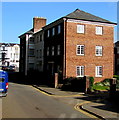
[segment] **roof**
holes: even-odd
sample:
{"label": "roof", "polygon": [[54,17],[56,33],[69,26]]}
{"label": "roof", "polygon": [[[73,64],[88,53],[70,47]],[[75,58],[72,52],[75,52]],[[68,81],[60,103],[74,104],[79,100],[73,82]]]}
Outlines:
{"label": "roof", "polygon": [[34,29],[33,28],[24,33],[19,36],[20,37],[26,34],[33,34],[34,33]]}
{"label": "roof", "polygon": [[4,45],[4,46],[8,47],[16,45],[21,45],[17,43],[0,43],[0,47]]}
{"label": "roof", "polygon": [[106,23],[115,24],[117,24],[112,22],[97,16],[91,14],[78,9],[75,10],[75,11],[63,17],[68,18],[77,19],[81,20],[92,21]]}
{"label": "roof", "polygon": [[117,41],[116,43],[115,41],[115,46],[119,46],[119,41]]}

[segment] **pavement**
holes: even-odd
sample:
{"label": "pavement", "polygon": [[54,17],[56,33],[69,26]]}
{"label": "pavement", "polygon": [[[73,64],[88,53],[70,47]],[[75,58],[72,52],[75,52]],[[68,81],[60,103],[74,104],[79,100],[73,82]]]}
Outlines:
{"label": "pavement", "polygon": [[32,86],[36,88],[37,89],[39,89],[42,93],[52,97],[56,97],[54,98],[60,100],[63,102],[73,106],[76,110],[81,110],[88,113],[93,115],[96,116],[101,119],[108,120],[108,119],[111,120],[111,119],[114,120],[119,120],[119,107],[113,102],[108,99],[109,97],[109,93],[104,91],[99,93],[93,94],[86,94],[82,92],[63,91],[60,89],[58,89],[46,86],[47,85],[34,85]]}

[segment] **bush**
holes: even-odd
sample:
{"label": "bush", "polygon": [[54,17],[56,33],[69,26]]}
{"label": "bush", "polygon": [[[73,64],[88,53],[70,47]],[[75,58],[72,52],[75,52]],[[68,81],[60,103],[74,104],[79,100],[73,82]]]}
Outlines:
{"label": "bush", "polygon": [[114,75],[113,77],[117,79],[116,88],[119,89],[119,75]]}
{"label": "bush", "polygon": [[102,84],[105,86],[110,86],[110,79],[106,79],[102,81]]}
{"label": "bush", "polygon": [[110,80],[108,79],[106,79],[100,82],[95,83],[93,87],[94,90],[109,90],[110,86]]}
{"label": "bush", "polygon": [[113,78],[117,78],[118,81],[119,79],[119,75],[113,75]]}
{"label": "bush", "polygon": [[62,90],[66,90],[75,91],[84,91],[85,89],[85,83],[84,78],[70,77],[65,79],[64,78],[63,83]]}

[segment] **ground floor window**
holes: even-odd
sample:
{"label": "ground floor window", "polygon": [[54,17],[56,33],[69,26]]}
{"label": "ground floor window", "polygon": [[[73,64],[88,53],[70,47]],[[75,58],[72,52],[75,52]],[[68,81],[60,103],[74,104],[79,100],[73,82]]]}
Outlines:
{"label": "ground floor window", "polygon": [[102,77],[103,73],[103,69],[102,66],[96,66],[95,70],[96,68],[95,72],[96,70],[96,77]]}
{"label": "ground floor window", "polygon": [[83,77],[84,75],[84,66],[78,66],[77,65],[76,70],[77,77]]}

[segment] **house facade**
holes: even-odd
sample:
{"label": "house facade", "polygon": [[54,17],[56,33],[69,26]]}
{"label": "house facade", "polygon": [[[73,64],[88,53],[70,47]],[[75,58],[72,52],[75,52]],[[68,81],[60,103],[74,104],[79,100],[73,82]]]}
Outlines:
{"label": "house facade", "polygon": [[0,43],[0,66],[17,66],[15,67],[19,68],[19,63],[20,49],[20,45],[19,44],[11,43]]}
{"label": "house facade", "polygon": [[[113,59],[114,50],[114,46],[113,42],[114,38],[114,25],[116,25],[116,23],[111,22],[107,20],[101,18],[85,12],[78,9],[75,10],[75,11],[51,23],[42,27],[42,31],[43,39],[44,43],[40,46],[41,45],[35,44],[38,46],[36,47],[35,46],[36,54],[37,57],[37,53],[40,54],[36,48],[43,50],[43,66],[43,71],[50,77],[48,78],[53,78],[55,73],[59,73],[62,77],[62,78],[71,77],[93,76],[96,82],[103,80],[106,78],[112,78],[114,69],[113,70],[114,64],[113,66],[114,57]],[[36,32],[34,35],[41,34]],[[40,48],[44,45],[44,49]],[[35,64],[37,63],[36,61]]]}
{"label": "house facade", "polygon": [[34,63],[34,69],[40,72],[43,72],[44,60],[44,34],[43,30],[41,30],[37,32],[34,34],[34,43],[35,51],[34,49],[35,59],[35,63],[34,61],[35,65]]}
{"label": "house facade", "polygon": [[[93,15],[77,9],[72,13],[50,24],[44,28],[45,32],[44,43],[44,56],[45,64],[44,62],[45,70],[50,72],[53,76],[55,72],[61,71],[63,77],[78,77],[89,76],[93,76],[96,82],[103,80],[106,78],[112,78],[113,76],[113,61],[114,47],[113,42],[114,38],[114,25],[116,24],[106,20]],[[57,55],[59,51],[60,55]]]}
{"label": "house facade", "polygon": [[[39,39],[41,39],[40,34],[41,36],[41,32],[43,34],[42,30],[42,26],[43,28],[46,24],[46,19],[41,17],[34,17],[33,20],[33,28],[19,36],[20,40],[20,72],[24,74],[25,75],[29,74],[28,73],[28,71],[38,69],[39,71],[43,71],[43,66],[42,68],[43,62],[43,55],[38,59],[37,60],[38,56],[40,49],[44,49],[43,40],[43,36],[42,34],[42,41]],[[38,46],[39,45],[41,46]],[[39,66],[41,67],[38,67]]]}
{"label": "house facade", "polygon": [[114,56],[115,60],[114,64],[115,63],[114,65],[115,71],[114,70],[115,75],[119,75],[119,42],[118,40],[115,44],[115,58]]}

